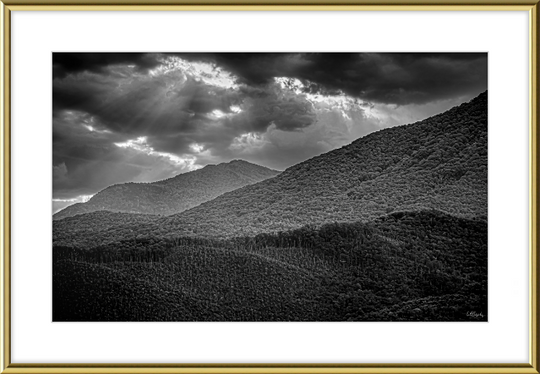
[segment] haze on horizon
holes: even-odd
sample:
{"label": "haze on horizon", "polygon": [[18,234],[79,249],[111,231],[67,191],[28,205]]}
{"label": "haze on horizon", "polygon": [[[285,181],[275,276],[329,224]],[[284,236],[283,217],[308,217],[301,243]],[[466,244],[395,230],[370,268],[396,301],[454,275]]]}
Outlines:
{"label": "haze on horizon", "polygon": [[470,100],[487,89],[487,54],[483,53],[340,53],[258,53],[184,54],[162,53],[54,53],[53,61],[53,213],[76,202],[82,202],[109,185],[127,182],[152,182],[213,164],[239,159],[280,170],[349,143],[376,130],[418,121]]}

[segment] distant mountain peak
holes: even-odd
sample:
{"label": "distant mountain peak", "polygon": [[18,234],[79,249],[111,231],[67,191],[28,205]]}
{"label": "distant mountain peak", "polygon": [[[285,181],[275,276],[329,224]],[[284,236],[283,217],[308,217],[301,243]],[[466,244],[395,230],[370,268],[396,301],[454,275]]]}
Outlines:
{"label": "distant mountain peak", "polygon": [[104,210],[115,212],[167,215],[178,213],[212,199],[222,194],[275,176],[280,172],[242,160],[233,160],[232,162],[215,165],[208,165],[203,168],[180,174],[168,179],[149,183],[135,183],[131,182],[112,185],[97,193],[88,202],[70,206],[56,213],[52,218],[61,219],[70,216]]}
{"label": "distant mountain peak", "polygon": [[234,159],[227,162],[226,162],[218,164],[218,166],[221,165],[228,165],[232,166],[239,165],[253,166],[258,167],[265,167],[242,159]]}
{"label": "distant mountain peak", "polygon": [[208,164],[203,167],[203,168],[210,167],[224,167],[236,165],[249,165],[255,167],[259,167],[263,168],[265,167],[260,165],[241,159],[234,159],[227,162],[223,162],[216,164]]}

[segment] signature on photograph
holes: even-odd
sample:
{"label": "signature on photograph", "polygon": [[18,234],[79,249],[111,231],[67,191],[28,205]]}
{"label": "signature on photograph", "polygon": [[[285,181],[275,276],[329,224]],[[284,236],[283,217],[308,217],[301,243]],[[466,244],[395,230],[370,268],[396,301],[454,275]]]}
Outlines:
{"label": "signature on photograph", "polygon": [[477,312],[473,311],[468,311],[466,314],[467,317],[474,318],[484,318],[484,314],[482,313]]}

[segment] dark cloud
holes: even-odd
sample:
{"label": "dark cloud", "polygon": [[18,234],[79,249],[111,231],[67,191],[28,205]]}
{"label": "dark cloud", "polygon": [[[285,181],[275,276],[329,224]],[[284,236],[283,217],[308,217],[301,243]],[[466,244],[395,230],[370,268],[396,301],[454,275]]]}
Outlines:
{"label": "dark cloud", "polygon": [[136,70],[143,71],[156,67],[160,64],[157,54],[135,53],[53,53],[53,77],[58,78],[62,78],[69,74],[84,72],[104,73],[108,67],[121,64],[124,65],[132,65]]}
{"label": "dark cloud", "polygon": [[[236,88],[214,86],[181,71],[173,70],[158,76],[151,76],[140,74],[134,74],[112,79],[110,75],[83,73],[55,80],[54,84],[53,101],[55,115],[64,111],[78,111],[92,118],[102,126],[114,133],[122,134],[126,139],[141,136],[147,136],[150,145],[158,150],[178,154],[189,152],[189,145],[194,142],[203,143],[210,143],[209,139],[215,138],[214,134],[219,134],[219,142],[225,142],[245,132],[264,132],[272,124],[283,131],[295,131],[311,125],[316,119],[312,106],[303,95],[283,91],[275,82],[256,87],[244,86]],[[241,107],[242,112],[236,116],[231,110],[232,105]],[[219,111],[222,116],[215,116],[214,111]]]}
{"label": "dark cloud", "polygon": [[275,77],[298,78],[306,83],[308,91],[312,93],[333,94],[339,92],[368,101],[389,104],[405,105],[410,104],[423,104],[434,101],[447,99],[460,95],[478,94],[487,88],[487,53],[327,53],[284,54],[211,54],[205,55],[197,54],[182,56],[188,59],[212,62],[223,67],[238,76],[240,82],[250,85],[259,85],[268,83]]}
{"label": "dark cloud", "polygon": [[236,128],[241,133],[246,131],[257,132],[265,132],[269,126],[273,124],[277,129],[285,131],[296,131],[311,125],[316,120],[316,116],[313,110],[313,105],[308,101],[304,95],[284,90],[277,84],[273,82],[254,88],[245,88],[241,90],[244,99],[241,101],[242,113],[227,120],[228,126],[232,128]]}
{"label": "dark cloud", "polygon": [[226,89],[208,86],[189,77],[179,76],[176,72],[159,77],[136,76],[118,81],[94,75],[71,77],[55,81],[53,99],[55,113],[64,110],[77,110],[95,116],[105,126],[112,131],[135,136],[152,134],[165,135],[192,131],[200,119],[214,110],[229,111],[229,106],[238,101],[235,94]]}
{"label": "dark cloud", "polygon": [[306,82],[307,90],[312,93],[333,94],[340,92],[368,101],[390,104],[424,104],[432,101],[448,99],[456,96],[482,92],[487,86],[487,53],[304,53],[300,54],[280,53],[249,53],[191,54],[166,53],[158,54],[124,53],[55,53],[52,58],[56,77],[62,77],[70,73],[88,72],[103,73],[112,66],[120,64],[132,66],[135,71],[146,71],[161,64],[166,56],[178,56],[190,61],[201,61],[214,64],[223,68],[237,76],[238,82],[251,86],[265,85],[277,77],[297,78]]}

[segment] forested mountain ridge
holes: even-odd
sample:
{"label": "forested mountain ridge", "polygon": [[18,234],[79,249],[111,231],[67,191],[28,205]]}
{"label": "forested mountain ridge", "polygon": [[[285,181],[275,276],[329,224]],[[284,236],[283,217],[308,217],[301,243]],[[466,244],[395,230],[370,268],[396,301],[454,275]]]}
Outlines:
{"label": "forested mountain ridge", "polygon": [[178,175],[172,178],[151,183],[127,183],[114,185],[106,188],[95,195],[87,202],[72,205],[55,214],[52,218],[56,220],[81,214],[104,210],[116,212],[168,215],[181,212],[214,198],[226,192],[273,177],[280,172],[241,160],[233,160],[232,162],[215,165],[208,165],[201,169]]}
{"label": "forested mountain ridge", "polygon": [[203,237],[225,237],[246,236],[294,229],[307,224],[321,225],[330,222],[368,221],[395,211],[438,210],[461,218],[487,217],[487,91],[474,99],[443,113],[412,124],[381,130],[359,139],[348,145],[293,166],[273,178],[234,190],[186,211],[167,217],[149,217],[139,222],[132,217],[123,216],[110,220],[112,225],[102,225],[103,216],[82,215],[69,220],[56,221],[53,226],[55,245],[70,245],[87,246],[114,242],[136,236],[161,238],[182,236]]}
{"label": "forested mountain ridge", "polygon": [[291,229],[310,223],[322,224],[327,222],[369,220],[395,210],[409,210],[435,209],[461,217],[468,218],[487,215],[487,91],[472,100],[446,112],[412,124],[381,130],[359,139],[348,145],[290,167],[277,177],[227,193],[187,211],[162,219],[159,224],[163,232],[180,230],[184,234],[204,234],[214,236],[237,236]]}

